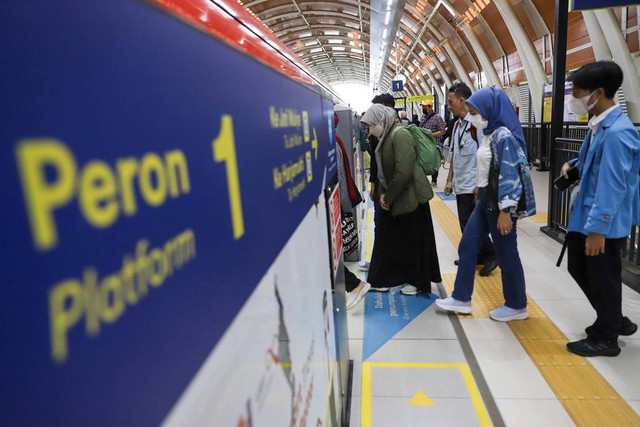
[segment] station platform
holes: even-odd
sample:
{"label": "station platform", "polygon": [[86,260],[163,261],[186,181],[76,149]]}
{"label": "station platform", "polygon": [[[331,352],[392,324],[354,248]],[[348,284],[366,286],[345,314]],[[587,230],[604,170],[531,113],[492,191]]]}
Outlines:
{"label": "station platform", "polygon": [[[457,257],[457,246],[461,235],[457,218],[455,200],[444,200],[437,196],[430,202],[433,217],[443,284],[432,284],[432,295],[403,296],[398,286],[387,293],[369,292],[362,303],[348,312],[350,355],[354,362],[350,425],[355,426],[502,426],[605,426],[640,426],[640,334],[619,338],[622,353],[617,357],[584,358],[567,352],[565,343],[585,337],[584,328],[594,321],[595,313],[582,292],[567,271],[566,256],[561,267],[555,267],[562,246],[539,231],[546,221],[548,173],[532,172],[539,214],[518,222],[518,245],[525,272],[530,319],[505,323],[490,320],[488,311],[503,304],[499,269],[487,278],[476,277],[472,315],[446,314],[433,303],[437,297],[451,294],[457,268],[453,262]],[[623,313],[636,323],[640,322],[640,295],[624,285],[623,294]],[[362,233],[366,258],[368,245],[372,244],[372,215],[364,214]],[[366,281],[366,274],[357,263],[347,263],[348,268]],[[443,183],[434,191],[442,192]]]}

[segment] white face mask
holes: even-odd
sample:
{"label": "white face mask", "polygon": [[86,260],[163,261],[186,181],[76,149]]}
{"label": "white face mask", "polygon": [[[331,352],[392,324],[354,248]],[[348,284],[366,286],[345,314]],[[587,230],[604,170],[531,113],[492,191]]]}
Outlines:
{"label": "white face mask", "polygon": [[482,132],[488,125],[488,121],[482,118],[483,117],[479,114],[471,114],[468,116],[469,120],[474,127],[480,132]]}
{"label": "white face mask", "polygon": [[369,127],[369,135],[375,136],[375,137],[379,139],[380,138],[382,134],[384,129],[382,125],[378,124],[374,125]]}
{"label": "white face mask", "polygon": [[576,98],[576,97],[572,95],[569,101],[569,107],[572,112],[578,115],[583,115],[588,113],[599,100],[599,97],[592,103],[588,105],[588,101],[594,92],[590,93],[590,94],[580,98]]}

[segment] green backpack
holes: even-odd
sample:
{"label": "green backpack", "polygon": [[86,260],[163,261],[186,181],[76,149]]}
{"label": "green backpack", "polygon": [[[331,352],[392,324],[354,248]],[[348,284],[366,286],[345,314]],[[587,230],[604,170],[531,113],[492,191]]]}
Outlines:
{"label": "green backpack", "polygon": [[[418,126],[414,124],[409,124],[411,125],[405,126],[410,132],[416,141],[417,145],[417,162],[427,176],[431,176],[439,170],[443,160],[443,155],[442,148],[437,144],[431,131],[427,129]],[[396,126],[394,131],[400,128],[400,126]]]}

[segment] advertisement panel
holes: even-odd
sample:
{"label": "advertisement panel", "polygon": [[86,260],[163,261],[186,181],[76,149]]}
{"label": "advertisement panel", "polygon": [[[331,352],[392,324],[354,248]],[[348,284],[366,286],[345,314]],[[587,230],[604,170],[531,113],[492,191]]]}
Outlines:
{"label": "advertisement panel", "polygon": [[[572,82],[566,82],[564,96],[565,95],[563,121],[566,122],[582,122],[586,123],[589,119],[588,114],[582,115],[578,115],[572,112],[569,107],[569,101],[572,95]],[[551,122],[552,104],[552,84],[546,83],[543,88],[544,93],[543,98],[543,122]]]}
{"label": "advertisement panel", "polygon": [[[301,253],[296,264],[312,271],[326,268],[326,273],[298,294],[290,286],[300,286],[298,267],[273,263],[303,222],[323,209],[322,188],[327,175],[335,172],[332,111],[316,93],[148,3],[134,0],[112,0],[107,7],[96,0],[47,2],[38,0],[4,3],[0,17],[0,37],[12,43],[0,43],[0,88],[0,147],[3,255],[1,262],[0,338],[3,344],[0,401],[0,425],[159,425],[196,375],[252,294],[258,294],[247,313],[272,310],[260,331],[273,339],[278,300],[274,288],[277,275],[282,308],[295,296],[308,295],[295,303],[312,312],[314,352],[311,361],[326,369],[326,356],[320,357],[323,295],[330,290],[329,249],[323,257]],[[312,377],[301,373],[310,357],[310,342],[302,339],[299,350],[292,350],[291,375],[307,400]],[[324,390],[317,379],[309,402],[297,406],[322,419]],[[244,391],[237,399],[257,403],[254,390]],[[288,329],[295,331],[296,314],[284,314]],[[255,337],[257,352],[266,355],[262,335]],[[247,342],[240,342],[226,348],[236,351]],[[217,357],[229,360],[232,354],[221,351]]]}

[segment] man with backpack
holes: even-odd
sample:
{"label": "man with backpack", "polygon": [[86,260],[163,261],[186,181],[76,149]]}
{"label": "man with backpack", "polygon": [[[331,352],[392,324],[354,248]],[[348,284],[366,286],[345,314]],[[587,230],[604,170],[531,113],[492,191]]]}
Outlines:
{"label": "man with backpack", "polygon": [[[477,162],[476,153],[479,145],[476,130],[466,118],[468,111],[465,101],[472,95],[470,88],[464,83],[456,83],[449,89],[448,104],[450,111],[459,119],[454,123],[451,135],[451,143],[453,154],[446,185],[444,191],[447,196],[455,192],[460,227],[463,231],[475,207],[476,202],[475,195],[477,176]],[[482,248],[478,255],[478,265],[484,264],[480,272],[480,276],[487,276],[498,267],[496,259],[495,249],[491,240],[487,234]],[[453,263],[458,264],[458,259]]]}
{"label": "man with backpack", "polygon": [[[420,121],[420,127],[430,130],[438,144],[440,143],[440,137],[446,132],[446,123],[440,115],[434,111],[432,101],[424,101],[422,104],[424,114]],[[438,170],[431,177],[432,186],[437,187]]]}

